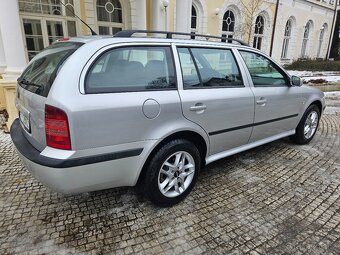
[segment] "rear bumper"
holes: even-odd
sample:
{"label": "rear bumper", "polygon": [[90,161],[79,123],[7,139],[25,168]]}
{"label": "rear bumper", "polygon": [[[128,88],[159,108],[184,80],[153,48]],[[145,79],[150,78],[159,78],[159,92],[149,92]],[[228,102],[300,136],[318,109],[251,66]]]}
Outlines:
{"label": "rear bumper", "polygon": [[[87,157],[62,159],[58,159],[44,156],[30,144],[22,132],[22,128],[17,118],[11,126],[11,137],[21,159],[29,171],[39,180],[47,186],[59,192],[66,193],[76,193],[85,192],[121,186],[131,186],[135,185],[144,161],[146,151],[141,148],[131,149]],[[153,146],[150,144],[145,144],[146,147]]]}

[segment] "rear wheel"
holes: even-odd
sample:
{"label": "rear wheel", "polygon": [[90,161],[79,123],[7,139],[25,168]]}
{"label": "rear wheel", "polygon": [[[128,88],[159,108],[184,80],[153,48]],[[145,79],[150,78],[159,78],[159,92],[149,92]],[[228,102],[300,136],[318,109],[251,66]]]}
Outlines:
{"label": "rear wheel", "polygon": [[315,105],[314,104],[310,106],[309,106],[306,111],[296,129],[296,134],[291,137],[294,142],[298,144],[307,144],[311,141],[315,134],[317,130],[320,118],[320,112],[319,108]]}
{"label": "rear wheel", "polygon": [[147,168],[144,183],[144,190],[147,197],[155,204],[161,206],[171,206],[183,200],[190,192],[195,185],[200,167],[200,155],[196,146],[187,140],[181,139],[176,139],[164,145],[152,158]]}

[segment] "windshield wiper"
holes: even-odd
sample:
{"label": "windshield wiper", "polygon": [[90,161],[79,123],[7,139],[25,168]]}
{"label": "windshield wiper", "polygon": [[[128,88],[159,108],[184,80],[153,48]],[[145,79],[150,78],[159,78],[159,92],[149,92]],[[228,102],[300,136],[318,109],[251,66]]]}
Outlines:
{"label": "windshield wiper", "polygon": [[31,82],[24,78],[22,78],[19,82],[25,85],[26,85],[37,87],[39,88],[44,87],[42,85]]}

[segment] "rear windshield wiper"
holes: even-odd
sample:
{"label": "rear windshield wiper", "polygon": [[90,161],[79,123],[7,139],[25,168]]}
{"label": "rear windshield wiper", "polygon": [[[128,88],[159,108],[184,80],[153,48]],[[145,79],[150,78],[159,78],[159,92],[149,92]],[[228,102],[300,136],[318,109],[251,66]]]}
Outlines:
{"label": "rear windshield wiper", "polygon": [[24,78],[23,78],[19,80],[19,83],[23,83],[21,84],[37,87],[39,88],[44,87],[42,85],[34,83],[29,81]]}

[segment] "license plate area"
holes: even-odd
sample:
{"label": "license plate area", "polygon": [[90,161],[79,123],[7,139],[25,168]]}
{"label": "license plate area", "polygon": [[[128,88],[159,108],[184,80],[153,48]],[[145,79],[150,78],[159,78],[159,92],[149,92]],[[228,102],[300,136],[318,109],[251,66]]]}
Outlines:
{"label": "license plate area", "polygon": [[30,116],[29,112],[21,110],[19,112],[19,118],[22,125],[26,131],[30,133],[31,132],[30,125]]}

